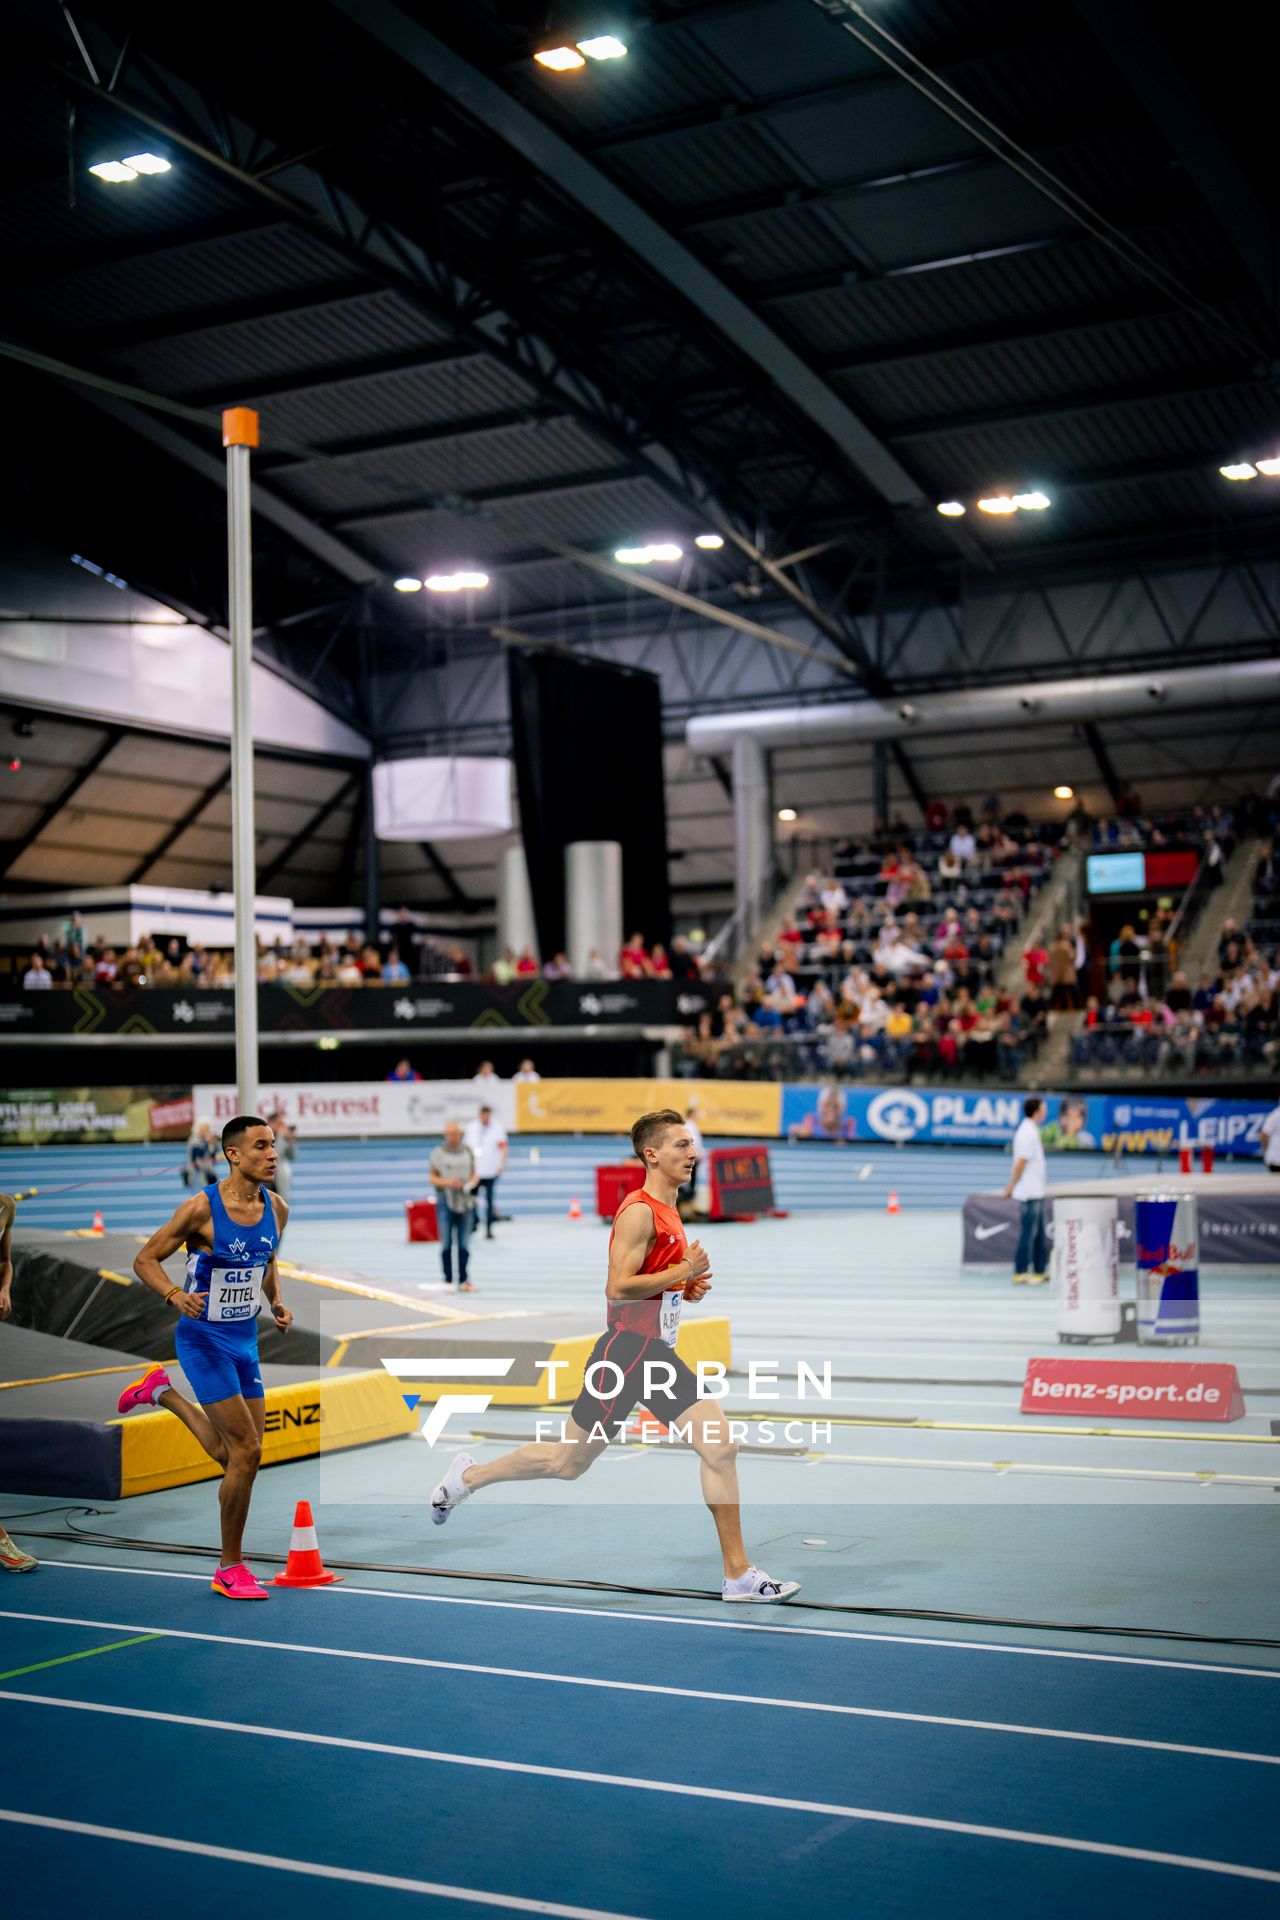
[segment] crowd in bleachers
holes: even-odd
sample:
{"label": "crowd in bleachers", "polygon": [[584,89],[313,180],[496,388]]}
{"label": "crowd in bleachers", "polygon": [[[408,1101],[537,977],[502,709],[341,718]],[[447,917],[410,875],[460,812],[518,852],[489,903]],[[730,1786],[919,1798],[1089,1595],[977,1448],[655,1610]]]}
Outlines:
{"label": "crowd in bleachers", "polygon": [[[1255,834],[1269,826],[1272,834],[1253,875],[1252,911],[1244,928],[1234,916],[1224,919],[1218,935],[1214,965],[1192,981],[1168,946],[1169,915],[1154,914],[1140,935],[1132,925],[1123,927],[1109,949],[1106,994],[1087,998],[1083,1028],[1072,1040],[1072,1066],[1083,1075],[1122,1071],[1182,1078],[1274,1073],[1280,1065],[1280,823],[1255,796],[1248,796],[1228,816],[1223,809],[1212,810],[1215,817],[1179,818],[1180,831],[1203,842],[1208,898],[1221,880],[1221,869],[1240,834]],[[1215,844],[1223,858],[1212,858]]]}
{"label": "crowd in bleachers", "polygon": [[[640,932],[630,935],[616,956],[590,952],[582,976],[576,976],[564,951],[541,963],[530,947],[503,950],[483,969],[463,946],[444,946],[421,932],[405,908],[375,946],[360,931],[273,944],[257,939],[257,981],[300,988],[406,984],[415,980],[479,980],[502,986],[521,979],[616,981],[626,979],[700,980],[703,976],[702,954],[682,935],[669,944],[647,944]],[[119,949],[85,929],[80,913],[74,911],[52,933],[41,935],[19,972],[25,991],[79,985],[99,988],[160,986],[231,988],[236,977],[233,952],[188,942],[183,937],[153,938]]]}
{"label": "crowd in bleachers", "polygon": [[836,849],[829,873],[807,876],[793,912],[759,954],[734,1001],[728,996],[687,1035],[682,1057],[691,1070],[735,1077],[1014,1078],[1044,1034],[1051,995],[1042,977],[1017,994],[997,986],[997,964],[1056,858],[1058,831],[1032,828],[1023,816],[1001,818],[997,804],[985,803],[980,824],[962,807],[951,821],[914,833],[904,827],[868,842],[845,842]]}

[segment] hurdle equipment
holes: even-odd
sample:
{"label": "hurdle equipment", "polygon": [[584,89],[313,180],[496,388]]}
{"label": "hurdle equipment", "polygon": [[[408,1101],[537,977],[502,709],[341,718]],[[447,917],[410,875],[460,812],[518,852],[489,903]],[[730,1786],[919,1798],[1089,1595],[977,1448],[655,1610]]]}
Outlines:
{"label": "hurdle equipment", "polygon": [[285,1571],[276,1575],[273,1583],[280,1586],[302,1588],[315,1587],[338,1582],[341,1577],[326,1570],[323,1566],[310,1504],[308,1500],[298,1500]]}

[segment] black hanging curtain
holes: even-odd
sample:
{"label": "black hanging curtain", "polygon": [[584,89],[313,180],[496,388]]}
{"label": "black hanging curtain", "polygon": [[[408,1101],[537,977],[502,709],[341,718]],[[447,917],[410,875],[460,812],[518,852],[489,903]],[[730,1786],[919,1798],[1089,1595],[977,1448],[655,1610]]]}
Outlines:
{"label": "black hanging curtain", "polygon": [[670,923],[660,685],[654,674],[545,650],[513,648],[508,651],[508,680],[520,814],[541,955],[544,960],[566,947],[565,847],[577,840],[617,840],[622,846],[624,936],[638,930],[648,944],[670,942]]}

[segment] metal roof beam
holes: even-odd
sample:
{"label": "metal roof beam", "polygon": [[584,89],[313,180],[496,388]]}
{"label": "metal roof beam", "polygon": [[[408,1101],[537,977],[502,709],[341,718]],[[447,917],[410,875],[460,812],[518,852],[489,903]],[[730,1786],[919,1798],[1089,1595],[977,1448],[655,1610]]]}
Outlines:
{"label": "metal roof beam", "polygon": [[[903,85],[892,73],[875,72],[810,87],[787,90],[749,101],[732,98],[677,111],[603,133],[591,143],[591,152],[603,152],[683,132],[752,122],[815,108],[850,105]],[[1026,32],[1019,35],[972,35],[932,54],[930,64],[934,70],[950,76],[971,65],[1036,47],[1045,47],[1063,36],[1058,33]]]}
{"label": "metal roof beam", "polygon": [[1006,424],[1020,424],[1090,413],[1143,402],[1162,404],[1192,398],[1218,396],[1262,383],[1260,377],[1238,363],[1231,368],[1197,370],[1196,375],[1181,382],[1155,381],[1131,381],[1123,386],[1084,391],[1071,396],[1043,401],[1030,399],[1003,407],[907,421],[885,428],[886,438],[894,443],[924,440]]}
{"label": "metal roof beam", "polygon": [[237,302],[219,302],[190,312],[175,314],[169,321],[158,317],[145,326],[134,327],[125,325],[77,336],[77,345],[85,352],[104,352],[175,339],[218,328],[301,314],[312,314],[317,307],[360,298],[383,290],[380,282],[371,276],[361,280],[349,275],[321,280],[309,286],[298,286]]}
{"label": "metal roof beam", "polygon": [[5,874],[48,828],[94,774],[98,771],[114,749],[126,736],[127,728],[113,726],[90,758],[76,769],[52,801],[48,802],[31,825],[22,834],[0,846],[0,874]]}
{"label": "metal roof beam", "polygon": [[[199,794],[192,804],[173,824],[155,848],[143,857],[124,884],[133,885],[141,883],[145,877],[170,851],[186,831],[196,824],[208,805],[230,786],[231,772],[229,763],[227,768]],[[267,876],[258,875],[259,887]]]}
{"label": "metal roof beam", "polygon": [[[430,424],[321,444],[314,450],[328,459],[347,459],[366,454],[422,447],[475,434],[492,433],[568,415],[568,407],[557,409],[545,402],[532,402],[505,409],[459,416]],[[267,456],[255,462],[255,472],[272,473],[309,466],[312,462],[302,457],[280,456],[274,458]]]}
{"label": "metal roof beam", "polygon": [[[138,236],[122,244],[89,248],[51,260],[47,252],[26,256],[6,265],[5,284],[7,293],[57,280],[76,273],[129,264],[229,238],[240,238],[284,225],[276,216],[239,213],[206,223],[146,237]],[[65,183],[65,167],[56,178]]]}
{"label": "metal roof beam", "polygon": [[331,4],[521,155],[554,183],[556,189],[620,238],[641,261],[691,305],[839,450],[871,489],[891,506],[919,505],[924,498],[919,485],[853,410],[749,305],[658,222],[561,135],[388,0],[331,0]]}
{"label": "metal roof beam", "polygon": [[[1091,304],[1018,323],[1005,319],[989,326],[889,342],[875,347],[825,356],[819,364],[826,374],[854,374],[942,356],[954,352],[967,352],[988,348],[1001,349],[1027,342],[1063,338],[1095,329],[1157,319],[1181,311],[1171,298],[1153,293]],[[1225,305],[1229,295],[1219,280],[1203,284],[1190,283],[1190,291],[1205,305]]]}
{"label": "metal roof beam", "polygon": [[200,407],[222,405],[234,395],[259,401],[404,371],[418,371],[453,362],[460,364],[485,357],[478,349],[461,346],[454,341],[411,348],[362,360],[347,360],[325,363],[300,371],[292,369],[270,370],[260,375],[237,376],[240,383],[233,387],[224,382],[218,386],[183,390],[171,396],[184,404]]}
{"label": "metal roof beam", "polygon": [[1274,316],[1277,311],[1277,226],[1272,211],[1263,203],[1145,11],[1132,0],[1076,0],[1079,12],[1168,144],[1205,201]]}
{"label": "metal roof beam", "polygon": [[287,843],[258,873],[257,883],[259,890],[264,890],[289,863],[297,853],[333,814],[355,797],[357,790],[362,787],[365,776],[363,770],[349,776],[316,811]]}
{"label": "metal roof beam", "polygon": [[1124,789],[1117,775],[1109,753],[1101,737],[1098,727],[1094,722],[1089,721],[1082,724],[1081,733],[1093,757],[1109,793],[1113,806],[1119,807],[1123,797]]}
{"label": "metal roof beam", "polygon": [[[639,477],[635,466],[624,465],[594,469],[470,490],[465,499],[428,492],[325,518],[318,523],[324,527],[342,529],[424,512],[445,511],[466,518],[471,510],[491,504],[550,494],[556,494]],[[473,517],[484,518],[483,512],[476,511]]]}

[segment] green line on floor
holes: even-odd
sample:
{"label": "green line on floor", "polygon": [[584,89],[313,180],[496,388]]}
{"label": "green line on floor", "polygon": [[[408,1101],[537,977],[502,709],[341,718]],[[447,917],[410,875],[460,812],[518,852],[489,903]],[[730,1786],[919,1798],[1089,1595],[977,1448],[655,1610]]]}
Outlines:
{"label": "green line on floor", "polygon": [[6,1672],[0,1674],[0,1682],[6,1681],[75,1661],[164,1637],[162,1632],[141,1635],[90,1649],[75,1652]]}

